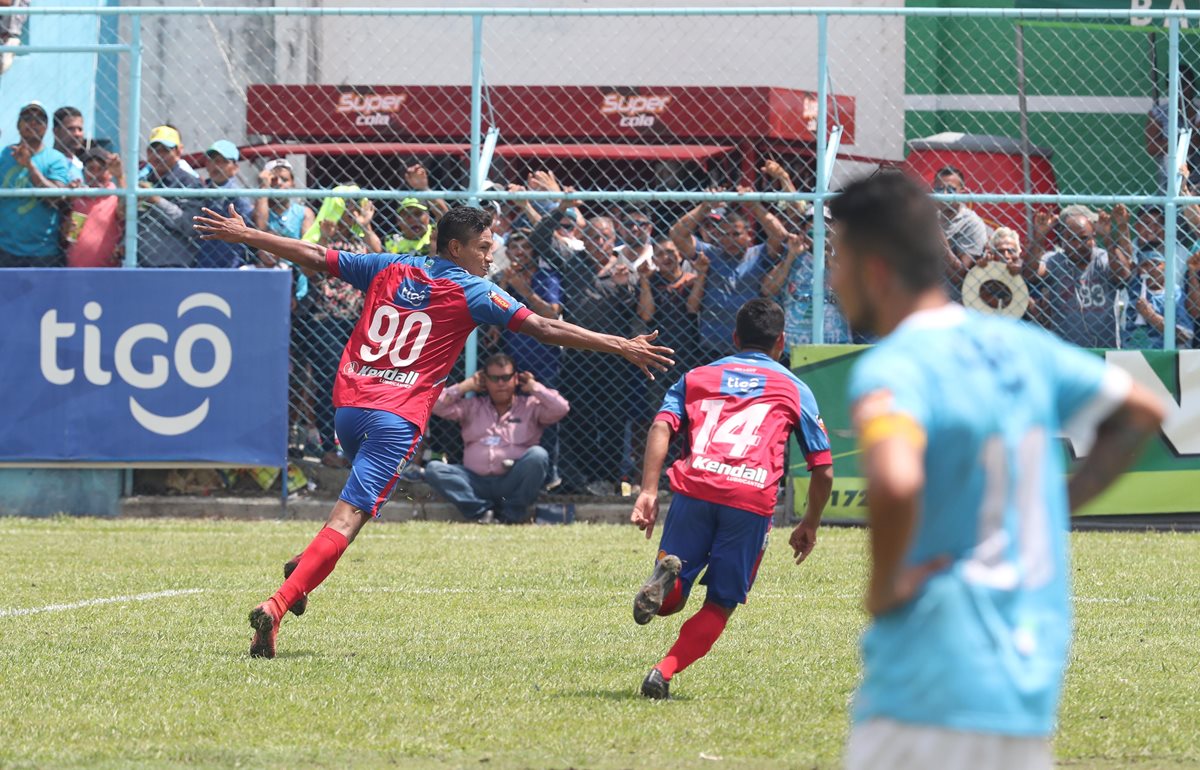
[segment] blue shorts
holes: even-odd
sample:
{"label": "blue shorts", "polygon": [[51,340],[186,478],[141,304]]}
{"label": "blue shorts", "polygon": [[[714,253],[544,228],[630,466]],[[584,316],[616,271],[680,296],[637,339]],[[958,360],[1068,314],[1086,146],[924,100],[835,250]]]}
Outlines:
{"label": "blue shorts", "polygon": [[681,575],[683,596],[687,597],[697,576],[704,569],[705,573],[700,582],[708,587],[706,601],[728,608],[744,603],[756,576],[772,524],[771,519],[742,509],[708,502],[676,493],[672,499],[661,539],[659,556],[670,554],[680,557],[683,567]]}
{"label": "blue shorts", "polygon": [[420,431],[415,424],[401,417],[386,411],[351,407],[338,407],[335,416],[335,430],[344,454],[351,463],[350,475],[339,498],[357,509],[377,517],[380,509],[392,492],[400,473],[413,456],[420,442]]}

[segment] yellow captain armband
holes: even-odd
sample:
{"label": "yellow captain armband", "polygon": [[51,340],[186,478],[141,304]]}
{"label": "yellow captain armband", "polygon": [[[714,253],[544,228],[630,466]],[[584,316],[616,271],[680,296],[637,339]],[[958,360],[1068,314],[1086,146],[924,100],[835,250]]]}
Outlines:
{"label": "yellow captain armband", "polygon": [[901,413],[890,413],[873,416],[863,421],[859,434],[859,447],[864,451],[885,440],[895,437],[902,438],[918,449],[924,449],[927,439],[926,434],[922,426],[912,416]]}

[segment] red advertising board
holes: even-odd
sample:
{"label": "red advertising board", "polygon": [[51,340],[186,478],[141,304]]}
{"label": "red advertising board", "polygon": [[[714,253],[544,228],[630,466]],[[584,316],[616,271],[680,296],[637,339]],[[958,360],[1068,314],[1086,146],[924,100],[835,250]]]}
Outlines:
{"label": "red advertising board", "polygon": [[[815,142],[817,99],[813,92],[767,87],[699,87],[495,86],[488,88],[488,115],[493,115],[506,141],[549,141],[628,140],[659,144],[693,140],[765,139],[802,143]],[[386,141],[400,138],[463,142],[470,122],[470,92],[466,86],[401,86],[251,85],[248,90],[247,132],[279,139]],[[830,124],[836,114],[846,131],[841,143],[854,144],[854,98],[836,95],[830,99]]]}

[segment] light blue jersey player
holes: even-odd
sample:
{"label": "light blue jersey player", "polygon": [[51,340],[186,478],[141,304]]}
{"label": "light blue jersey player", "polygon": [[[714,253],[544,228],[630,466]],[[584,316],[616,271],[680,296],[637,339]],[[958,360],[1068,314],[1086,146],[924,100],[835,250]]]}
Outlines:
{"label": "light blue jersey player", "polygon": [[[866,476],[872,564],[866,605],[873,618],[861,642],[865,674],[853,707],[853,727],[846,758],[848,768],[1051,768],[1050,746],[1071,633],[1067,531],[1070,512],[1099,493],[1128,465],[1137,448],[1160,425],[1161,407],[1123,372],[1035,327],[970,312],[948,301],[941,286],[946,254],[934,203],[908,178],[888,173],[852,184],[830,205],[836,221],[834,287],[853,327],[884,338],[855,365],[849,393]],[[1096,442],[1068,486],[1058,436],[1096,430]]]}

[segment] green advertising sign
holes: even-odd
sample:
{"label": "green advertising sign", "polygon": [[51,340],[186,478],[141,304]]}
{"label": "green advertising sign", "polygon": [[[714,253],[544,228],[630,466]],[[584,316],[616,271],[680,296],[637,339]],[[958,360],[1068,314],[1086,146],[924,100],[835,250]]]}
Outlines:
{"label": "green advertising sign", "polygon": [[[1157,393],[1167,407],[1167,417],[1161,434],[1152,441],[1132,469],[1078,515],[1120,515],[1200,512],[1200,350],[1172,352],[1156,351],[1095,351],[1110,363],[1126,370],[1139,383]],[[857,463],[858,448],[851,427],[846,391],[852,366],[866,346],[805,346],[792,349],[791,369],[813,390],[829,435],[834,460],[835,484],[826,515],[831,518],[864,518],[866,513],[865,482]],[[797,512],[802,514],[809,477],[802,461],[791,465]],[[1060,443],[1069,463],[1075,455],[1075,447],[1066,438]]]}

